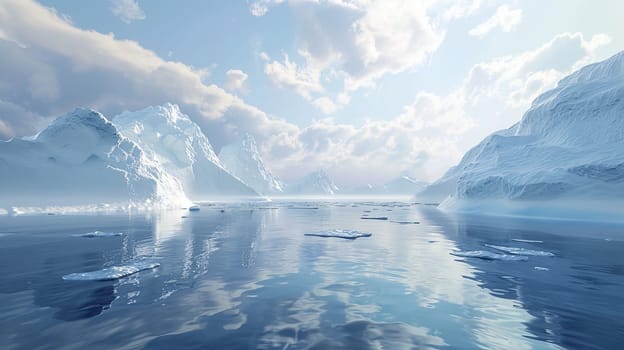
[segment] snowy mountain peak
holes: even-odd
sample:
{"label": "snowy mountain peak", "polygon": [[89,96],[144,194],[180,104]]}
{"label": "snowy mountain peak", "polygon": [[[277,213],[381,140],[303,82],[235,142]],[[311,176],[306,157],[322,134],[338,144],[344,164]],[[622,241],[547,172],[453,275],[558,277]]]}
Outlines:
{"label": "snowy mountain peak", "polygon": [[227,145],[222,148],[219,154],[219,158],[226,169],[244,182],[258,192],[264,194],[274,194],[283,192],[283,187],[279,180],[277,180],[265,166],[256,144],[255,138],[250,134],[246,133],[239,141]]}
{"label": "snowy mountain peak", "polygon": [[115,126],[99,112],[90,109],[82,108],[77,108],[72,112],[60,117],[55,120],[45,129],[38,134],[33,140],[47,144],[51,152],[55,153],[55,159],[70,164],[79,164],[91,157],[106,158],[111,151],[113,147],[120,143],[122,137]]}
{"label": "snowy mountain peak", "polygon": [[327,171],[321,169],[307,175],[289,188],[289,192],[293,194],[322,195],[334,195],[340,190],[334,183],[326,172]]}
{"label": "snowy mountain peak", "polygon": [[138,143],[143,145],[146,152],[154,151],[155,154],[165,155],[167,160],[175,163],[180,166],[188,166],[193,163],[197,152],[219,166],[221,165],[209,141],[198,126],[186,115],[182,113],[177,105],[168,103],[161,106],[151,106],[135,112],[125,112],[115,117],[114,122],[123,132],[123,134]]}
{"label": "snowy mountain peak", "polygon": [[113,122],[120,130],[122,134],[140,146],[146,154],[168,172],[181,181],[188,196],[196,200],[203,200],[220,196],[237,196],[256,197],[257,193],[225,170],[216,155],[208,139],[197,125],[174,104],[168,103],[162,106],[154,106],[133,112],[125,112],[115,117]]}
{"label": "snowy mountain peak", "polygon": [[606,80],[611,80],[622,79],[624,76],[624,50],[603,61],[588,65],[564,78],[559,82],[558,87],[561,87],[590,81],[594,82]]}

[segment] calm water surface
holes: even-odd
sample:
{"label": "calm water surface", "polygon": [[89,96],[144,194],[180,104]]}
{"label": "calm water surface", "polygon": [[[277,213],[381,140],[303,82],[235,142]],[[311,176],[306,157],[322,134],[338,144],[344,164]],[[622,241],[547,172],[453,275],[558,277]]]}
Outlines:
{"label": "calm water surface", "polygon": [[[177,210],[149,214],[0,216],[0,349],[448,349],[621,349],[624,342],[624,226],[448,216],[429,206],[400,203],[275,203],[204,205],[199,213]],[[65,281],[61,277],[69,273],[92,271],[143,259],[160,262],[160,267],[114,281]],[[485,244],[552,252],[555,256],[529,256],[527,261],[491,261],[450,255],[457,250],[494,250]],[[334,229],[350,229],[373,233],[371,237],[350,240],[304,236],[304,233]],[[82,238],[74,235],[97,230],[125,233],[114,237]],[[366,220],[362,217],[389,217],[385,220]],[[392,221],[419,221],[407,225]]]}

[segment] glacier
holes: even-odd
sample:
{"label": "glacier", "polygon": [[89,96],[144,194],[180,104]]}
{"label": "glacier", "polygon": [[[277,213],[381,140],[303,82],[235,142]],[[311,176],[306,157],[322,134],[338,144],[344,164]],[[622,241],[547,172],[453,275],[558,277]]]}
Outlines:
{"label": "glacier", "polygon": [[507,129],[493,133],[465,154],[458,165],[448,170],[446,174],[414,196],[416,200],[436,202],[442,202],[439,207],[448,211],[572,219],[590,219],[607,220],[619,217],[624,213],[624,207],[621,202],[624,197],[624,72],[624,51],[604,61],[586,66],[559,81],[557,87],[538,96],[519,122]]}
{"label": "glacier", "polygon": [[256,142],[252,135],[246,133],[240,140],[222,147],[218,155],[219,160],[228,171],[257,192],[264,195],[279,194],[283,193],[283,184],[266,168],[258,150]]}
{"label": "glacier", "polygon": [[180,180],[186,194],[191,200],[198,201],[226,197],[255,198],[259,197],[256,191],[228,172],[222,165],[214,151],[208,139],[201,130],[199,126],[186,115],[181,113],[177,105],[168,103],[162,106],[151,106],[141,110],[132,112],[125,112],[114,117],[113,122],[124,136],[136,143],[152,159],[165,171]]}
{"label": "glacier", "polygon": [[160,167],[135,143],[123,136],[115,126],[102,114],[93,110],[78,107],[72,112],[58,118],[34,137],[4,141],[0,142],[0,207],[86,205],[96,203],[120,203],[124,207],[135,205],[152,205],[156,203],[166,203],[170,205],[178,205],[188,202],[180,182]]}

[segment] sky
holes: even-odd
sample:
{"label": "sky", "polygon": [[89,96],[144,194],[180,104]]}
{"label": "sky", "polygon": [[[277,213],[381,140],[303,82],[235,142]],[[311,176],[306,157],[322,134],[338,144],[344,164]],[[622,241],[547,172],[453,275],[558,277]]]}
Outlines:
{"label": "sky", "polygon": [[617,0],[510,0],[263,0],[231,1],[99,0],[95,1],[45,0],[0,0],[0,141],[35,134],[55,118],[79,106],[93,108],[111,118],[120,113],[172,102],[199,124],[218,154],[220,148],[248,133],[255,137],[267,167],[278,177],[288,182],[323,168],[341,187],[383,183],[404,174],[425,181],[434,181],[486,135],[517,123],[538,94],[556,86],[558,79],[587,64],[605,59],[624,49],[624,2]]}

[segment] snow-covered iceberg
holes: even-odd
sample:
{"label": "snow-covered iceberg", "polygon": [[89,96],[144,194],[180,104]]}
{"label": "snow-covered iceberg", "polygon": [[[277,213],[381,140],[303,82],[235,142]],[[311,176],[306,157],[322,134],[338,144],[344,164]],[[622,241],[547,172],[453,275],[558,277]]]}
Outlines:
{"label": "snow-covered iceberg", "polygon": [[298,181],[287,186],[287,193],[295,195],[334,195],[338,193],[339,189],[324,170],[320,170],[315,172],[314,172],[307,175]]}
{"label": "snow-covered iceberg", "polygon": [[137,144],[125,138],[107,118],[98,112],[88,109],[78,108],[72,112],[58,118],[36,136],[0,142],[0,207],[22,206],[79,205],[98,203],[163,203],[176,205],[188,202],[179,181],[161,168],[158,164],[148,157]]}
{"label": "snow-covered iceberg", "polygon": [[416,200],[441,201],[447,197],[439,207],[446,210],[469,211],[572,218],[584,215],[590,217],[606,212],[608,216],[617,216],[624,213],[621,201],[624,196],[624,65],[624,51],[604,61],[589,65],[561,80],[557,87],[538,96],[519,122],[508,129],[493,133],[465,154],[459,164],[448,171],[443,177],[415,196]]}
{"label": "snow-covered iceberg", "polygon": [[147,155],[168,173],[180,180],[187,196],[193,200],[206,200],[218,197],[258,197],[257,192],[226,171],[221,164],[210,143],[197,124],[179,110],[178,105],[166,104],[162,106],[150,107],[134,112],[125,112],[115,117],[113,121],[123,135],[139,145]]}
{"label": "snow-covered iceberg", "polygon": [[119,279],[145,270],[153,269],[160,266],[160,263],[147,261],[135,261],[137,262],[132,262],[125,265],[115,266],[110,267],[99,270],[87,272],[67,274],[62,277],[63,280],[72,281],[103,281]]}
{"label": "snow-covered iceberg", "polygon": [[326,237],[330,237],[348,239],[355,239],[363,237],[368,237],[372,236],[372,233],[362,232],[354,230],[340,229],[332,229],[334,230],[322,231],[316,232],[304,233],[304,235],[309,236]]}
{"label": "snow-covered iceberg", "polygon": [[529,259],[525,256],[520,255],[504,254],[500,254],[487,251],[479,250],[473,251],[457,251],[451,252],[451,255],[457,256],[459,257],[476,258],[484,260],[490,260],[513,261],[525,261]]}
{"label": "snow-covered iceberg", "polygon": [[255,140],[251,134],[245,134],[239,141],[224,146],[220,151],[218,157],[225,168],[232,174],[259,193],[264,195],[279,194],[283,193],[283,186],[281,182],[273,176],[271,172],[266,168],[258,150]]}

